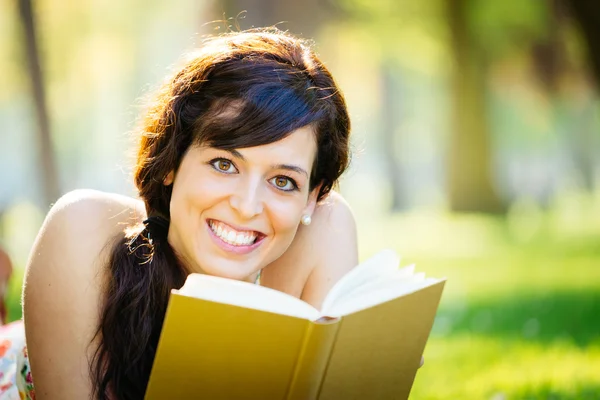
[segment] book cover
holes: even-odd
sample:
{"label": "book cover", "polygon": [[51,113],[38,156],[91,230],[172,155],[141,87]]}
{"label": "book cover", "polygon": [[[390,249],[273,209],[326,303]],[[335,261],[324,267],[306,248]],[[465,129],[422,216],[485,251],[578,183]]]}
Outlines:
{"label": "book cover", "polygon": [[[408,398],[435,316],[446,280],[435,280],[413,290],[364,309],[331,318],[311,319],[193,297],[174,290],[171,296],[145,399],[152,400],[171,398],[242,399],[404,399]],[[259,293],[263,290],[274,296],[273,290],[265,288],[251,288]],[[233,292],[246,283],[231,282]],[[355,285],[350,297],[360,302]]]}

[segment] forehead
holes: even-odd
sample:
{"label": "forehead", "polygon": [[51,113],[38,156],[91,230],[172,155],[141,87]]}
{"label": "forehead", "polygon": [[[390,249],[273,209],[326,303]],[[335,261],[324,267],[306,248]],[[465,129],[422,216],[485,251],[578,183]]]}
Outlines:
{"label": "forehead", "polygon": [[255,161],[260,161],[269,162],[275,164],[292,162],[301,164],[307,168],[311,166],[316,154],[317,147],[315,134],[313,128],[308,126],[297,129],[284,138],[268,144],[252,147],[235,149],[246,158]]}

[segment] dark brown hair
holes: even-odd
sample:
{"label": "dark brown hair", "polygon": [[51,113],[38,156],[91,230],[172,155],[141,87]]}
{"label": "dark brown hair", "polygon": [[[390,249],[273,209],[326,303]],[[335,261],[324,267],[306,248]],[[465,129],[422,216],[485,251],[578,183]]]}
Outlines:
{"label": "dark brown hair", "polygon": [[[186,151],[191,145],[204,144],[223,149],[243,148],[267,144],[280,140],[298,128],[309,125],[313,126],[317,147],[317,153],[310,179],[311,190],[319,186],[318,200],[322,199],[333,187],[349,163],[349,135],[350,125],[345,102],[330,73],[317,58],[306,42],[276,29],[262,29],[229,34],[209,39],[161,89],[142,122],[135,174],[135,183],[149,216],[160,216],[168,220],[172,187],[163,184],[164,178],[172,171],[176,171]],[[90,367],[96,398],[143,399],[156,350],[171,289],[181,287],[187,275],[186,270],[167,241],[168,227],[152,223],[129,228],[126,233],[115,240],[108,265],[109,274],[97,334],[98,345]]]}

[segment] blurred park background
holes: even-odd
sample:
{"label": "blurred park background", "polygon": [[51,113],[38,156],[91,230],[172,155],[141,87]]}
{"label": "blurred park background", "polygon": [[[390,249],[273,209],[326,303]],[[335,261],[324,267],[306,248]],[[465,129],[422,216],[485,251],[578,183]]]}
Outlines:
{"label": "blurred park background", "polygon": [[125,1],[11,0],[0,2],[0,244],[10,255],[15,269],[8,290],[9,320],[19,319],[21,282],[30,247],[48,209],[59,195],[76,188],[89,188],[135,195],[129,170],[133,140],[128,134],[142,110],[140,99],[155,88],[182,53],[201,43],[203,35],[270,24],[314,40],[316,48],[344,91],[352,117],[354,158],[340,188],[356,212],[362,260],[385,246],[397,249],[406,264],[414,262],[429,275],[448,278],[446,292],[410,399],[600,399],[600,98],[600,2],[580,0],[320,0]]}

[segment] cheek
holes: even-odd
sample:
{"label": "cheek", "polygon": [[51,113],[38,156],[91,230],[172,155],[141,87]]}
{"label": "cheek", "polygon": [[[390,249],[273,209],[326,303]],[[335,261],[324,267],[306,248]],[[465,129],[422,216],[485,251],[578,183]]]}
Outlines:
{"label": "cheek", "polygon": [[293,238],[299,225],[300,218],[304,207],[304,202],[296,201],[289,201],[285,202],[279,202],[269,207],[269,212],[272,226],[275,234],[281,237],[287,235],[290,242]]}
{"label": "cheek", "polygon": [[178,227],[182,229],[187,226],[190,229],[196,229],[200,219],[200,213],[214,203],[214,198],[217,193],[214,189],[209,180],[204,177],[196,175],[195,177],[187,176],[183,177],[175,182],[173,189],[170,208],[172,222]]}
{"label": "cheek", "polygon": [[177,182],[178,186],[176,188],[178,192],[178,201],[188,207],[198,208],[210,203],[216,198],[221,198],[227,191],[228,180],[224,179],[217,179],[208,172],[200,170],[192,173],[188,173],[185,178]]}

